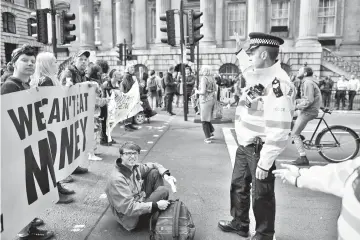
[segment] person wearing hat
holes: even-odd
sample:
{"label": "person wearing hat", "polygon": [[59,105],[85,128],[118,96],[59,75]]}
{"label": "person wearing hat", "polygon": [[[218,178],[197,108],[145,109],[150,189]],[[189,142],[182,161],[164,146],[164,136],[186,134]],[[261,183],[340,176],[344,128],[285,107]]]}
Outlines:
{"label": "person wearing hat", "polygon": [[306,66],[299,69],[297,76],[301,82],[300,86],[301,98],[296,100],[296,110],[299,110],[299,113],[293,127],[292,132],[292,138],[300,156],[299,158],[292,162],[292,164],[302,166],[308,166],[309,162],[307,157],[303,143],[304,138],[300,134],[304,129],[308,122],[316,118],[322,103],[322,97],[321,92],[313,76],[313,70],[309,67]]}
{"label": "person wearing hat", "polygon": [[[86,72],[86,70],[88,66],[88,59],[90,55],[90,52],[85,50],[81,50],[74,56],[74,60],[73,63],[69,66],[64,71],[61,75],[60,80],[61,84],[66,86],[70,86],[87,81]],[[79,174],[83,174],[88,172],[88,169],[79,166],[75,169],[74,173]],[[68,180],[67,178],[65,181],[66,182],[72,181],[70,176]]]}
{"label": "person wearing hat", "polygon": [[[13,75],[8,78],[1,87],[1,95],[12,93],[29,89],[30,87],[28,83],[31,75],[35,72],[35,61],[36,61],[34,48],[28,45],[23,45],[23,46],[14,50],[12,54],[12,59],[11,61],[14,67]],[[35,239],[35,238],[41,240],[49,239],[54,236],[54,232],[45,230],[38,229],[37,227],[43,225],[44,221],[38,218],[34,218],[32,222],[25,227],[18,235],[22,240]]]}
{"label": "person wearing hat", "polygon": [[246,82],[246,86],[240,99],[236,114],[235,129],[239,145],[237,149],[230,188],[231,212],[232,221],[220,220],[218,226],[223,232],[232,232],[244,237],[248,237],[250,221],[249,217],[250,201],[250,192],[252,186],[252,205],[256,223],[256,234],[250,239],[255,240],[272,240],[275,233],[275,213],[276,209],[274,188],[275,178],[271,171],[276,169],[275,160],[286,147],[290,133],[290,128],[293,115],[296,90],[288,75],[281,67],[280,61],[277,61],[279,46],[283,44],[284,40],[278,37],[262,33],[249,33],[250,45],[246,51],[240,49],[235,53],[239,61],[240,69]]}
{"label": "person wearing hat", "polygon": [[63,85],[70,86],[79,83],[88,81],[85,75],[86,73],[86,69],[88,65],[88,59],[90,55],[90,52],[85,50],[81,50],[74,56],[74,60],[72,64],[66,68],[62,74],[61,73],[60,81]]}

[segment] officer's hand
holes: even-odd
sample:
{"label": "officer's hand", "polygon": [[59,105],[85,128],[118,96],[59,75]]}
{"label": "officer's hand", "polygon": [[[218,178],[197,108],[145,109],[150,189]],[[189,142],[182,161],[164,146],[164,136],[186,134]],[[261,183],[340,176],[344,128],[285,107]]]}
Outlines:
{"label": "officer's hand", "polygon": [[165,200],[159,200],[157,203],[158,207],[160,210],[164,210],[168,207],[169,203],[169,201]]}
{"label": "officer's hand", "polygon": [[265,179],[268,175],[268,172],[263,170],[258,167],[257,166],[256,173],[256,178],[260,180],[261,180]]}

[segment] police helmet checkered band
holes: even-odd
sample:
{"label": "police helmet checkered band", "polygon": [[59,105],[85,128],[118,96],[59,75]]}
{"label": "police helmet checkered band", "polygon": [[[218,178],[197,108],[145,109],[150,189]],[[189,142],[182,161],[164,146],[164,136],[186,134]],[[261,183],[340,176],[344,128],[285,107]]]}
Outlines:
{"label": "police helmet checkered band", "polygon": [[254,39],[250,39],[250,45],[271,45],[275,47],[278,47],[280,44],[280,42],[274,39],[268,39],[256,38],[252,38]]}

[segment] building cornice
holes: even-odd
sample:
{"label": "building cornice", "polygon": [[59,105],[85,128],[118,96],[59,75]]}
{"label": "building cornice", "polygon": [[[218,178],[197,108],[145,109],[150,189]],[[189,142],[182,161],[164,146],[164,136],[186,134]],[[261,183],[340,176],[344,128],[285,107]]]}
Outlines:
{"label": "building cornice", "polygon": [[15,13],[15,11],[20,11],[28,13],[35,11],[36,10],[32,9],[19,5],[16,4],[3,1],[1,1],[1,12],[8,12]]}

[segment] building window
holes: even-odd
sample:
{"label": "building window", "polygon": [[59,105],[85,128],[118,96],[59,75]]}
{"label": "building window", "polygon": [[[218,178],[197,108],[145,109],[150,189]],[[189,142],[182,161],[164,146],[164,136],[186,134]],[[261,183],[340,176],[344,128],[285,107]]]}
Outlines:
{"label": "building window", "polygon": [[289,2],[288,0],[284,0],[280,1],[276,0],[278,1],[273,1],[271,7],[271,26],[288,26],[289,22]]}
{"label": "building window", "polygon": [[222,79],[227,79],[232,80],[236,78],[240,72],[239,68],[235,65],[231,63],[227,63],[223,65],[222,65],[219,70],[219,74],[221,75]]}
{"label": "building window", "polygon": [[14,3],[14,0],[5,0],[5,2]]}
{"label": "building window", "polygon": [[37,8],[36,0],[28,0],[28,8],[36,10]]}
{"label": "building window", "polygon": [[318,33],[321,34],[327,35],[328,34],[332,35],[335,34],[336,10],[336,1],[334,0],[320,0],[319,3],[318,24]]}
{"label": "building window", "polygon": [[3,32],[14,33],[16,33],[16,29],[15,16],[12,14],[8,12],[4,12],[3,14],[2,12],[3,29]]}
{"label": "building window", "polygon": [[236,32],[240,37],[245,37],[246,23],[246,3],[229,3],[228,6],[228,34],[229,38],[234,37],[236,36]]}
{"label": "building window", "polygon": [[27,20],[28,30],[28,35],[31,36],[34,34],[37,34],[37,30],[36,27],[31,26],[31,24],[36,23],[36,20],[32,18],[30,18]]}
{"label": "building window", "polygon": [[95,44],[97,45],[101,44],[100,29],[100,18],[99,13],[100,15],[99,11],[96,11],[94,17],[94,22],[95,38]]}
{"label": "building window", "polygon": [[151,37],[151,42],[155,42],[156,36],[156,8],[151,8],[151,34],[150,39]]}

